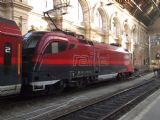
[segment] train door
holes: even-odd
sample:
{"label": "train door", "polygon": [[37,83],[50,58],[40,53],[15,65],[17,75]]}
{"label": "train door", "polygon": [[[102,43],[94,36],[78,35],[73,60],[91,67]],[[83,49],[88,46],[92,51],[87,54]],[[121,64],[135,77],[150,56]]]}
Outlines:
{"label": "train door", "polygon": [[1,75],[0,82],[0,90],[2,94],[3,95],[7,95],[16,93],[20,91],[21,84],[20,77],[20,59],[21,54],[20,50],[21,50],[20,46],[20,42],[18,42],[19,37],[13,36],[2,34],[0,38],[0,42],[1,42],[0,46],[1,56],[1,62],[0,77]]}
{"label": "train door", "polygon": [[100,60],[99,62],[100,57],[100,53],[98,52],[100,52],[98,48],[94,48],[94,71],[97,76],[100,71],[100,62],[99,64]]}

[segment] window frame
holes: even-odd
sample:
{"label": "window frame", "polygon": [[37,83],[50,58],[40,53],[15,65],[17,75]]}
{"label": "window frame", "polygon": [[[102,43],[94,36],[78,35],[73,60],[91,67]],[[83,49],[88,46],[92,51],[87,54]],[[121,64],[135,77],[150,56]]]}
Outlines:
{"label": "window frame", "polygon": [[[67,50],[68,50],[69,42],[67,41],[62,40],[58,40],[54,39],[55,40],[50,41],[46,46],[44,49],[43,54],[57,54],[61,53]],[[66,46],[64,50],[62,51],[57,50],[59,51],[54,53],[53,53],[52,48],[48,48],[50,46],[51,47],[53,42],[54,44],[56,41],[57,43],[60,42],[65,42],[66,44]],[[50,49],[50,51],[48,52],[46,52],[47,48]],[[59,48],[58,47],[58,49],[59,49]]]}

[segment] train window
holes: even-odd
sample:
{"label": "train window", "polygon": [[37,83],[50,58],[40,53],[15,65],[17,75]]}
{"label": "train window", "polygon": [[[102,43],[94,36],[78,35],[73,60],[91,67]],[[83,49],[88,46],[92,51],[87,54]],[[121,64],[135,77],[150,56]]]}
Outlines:
{"label": "train window", "polygon": [[48,45],[44,52],[44,54],[52,53],[51,46],[52,45]]}
{"label": "train window", "polygon": [[38,40],[42,39],[41,38],[44,34],[44,32],[40,32],[36,33],[30,33],[26,34],[23,38],[23,42],[22,40],[23,44],[23,49],[31,48],[35,48],[37,44]]}
{"label": "train window", "polygon": [[38,40],[40,38],[36,36],[34,37],[31,38],[33,39],[30,39],[28,46],[28,48],[35,48]]}
{"label": "train window", "polygon": [[68,43],[64,41],[55,41],[53,42],[46,47],[48,48],[46,48],[44,53],[47,54],[48,53],[52,53],[52,54],[61,52],[66,50]]}
{"label": "train window", "polygon": [[51,53],[58,53],[59,49],[58,51],[58,42],[53,42],[51,45]]}
{"label": "train window", "polygon": [[60,52],[65,51],[67,47],[68,43],[63,41],[60,41],[58,45],[59,51]]}

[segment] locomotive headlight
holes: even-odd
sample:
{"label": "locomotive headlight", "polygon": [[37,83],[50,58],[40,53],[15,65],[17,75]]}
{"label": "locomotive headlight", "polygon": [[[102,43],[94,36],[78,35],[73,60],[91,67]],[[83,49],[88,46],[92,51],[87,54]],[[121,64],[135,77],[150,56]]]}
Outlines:
{"label": "locomotive headlight", "polygon": [[125,55],[124,58],[124,60],[129,60],[130,58],[130,56],[129,55]]}
{"label": "locomotive headlight", "polygon": [[128,65],[129,63],[130,65],[130,56],[129,55],[125,55],[124,58],[124,64]]}

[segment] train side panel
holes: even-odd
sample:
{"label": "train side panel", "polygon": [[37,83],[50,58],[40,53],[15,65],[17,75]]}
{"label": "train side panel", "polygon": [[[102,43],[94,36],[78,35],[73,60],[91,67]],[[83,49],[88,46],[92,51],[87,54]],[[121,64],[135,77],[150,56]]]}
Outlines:
{"label": "train side panel", "polygon": [[20,31],[15,22],[13,21],[2,18],[0,18],[0,25],[1,23],[0,30],[1,28],[0,37],[0,77],[1,75],[0,82],[0,96],[4,96],[14,94],[20,93],[21,87],[21,39],[22,39]]}

